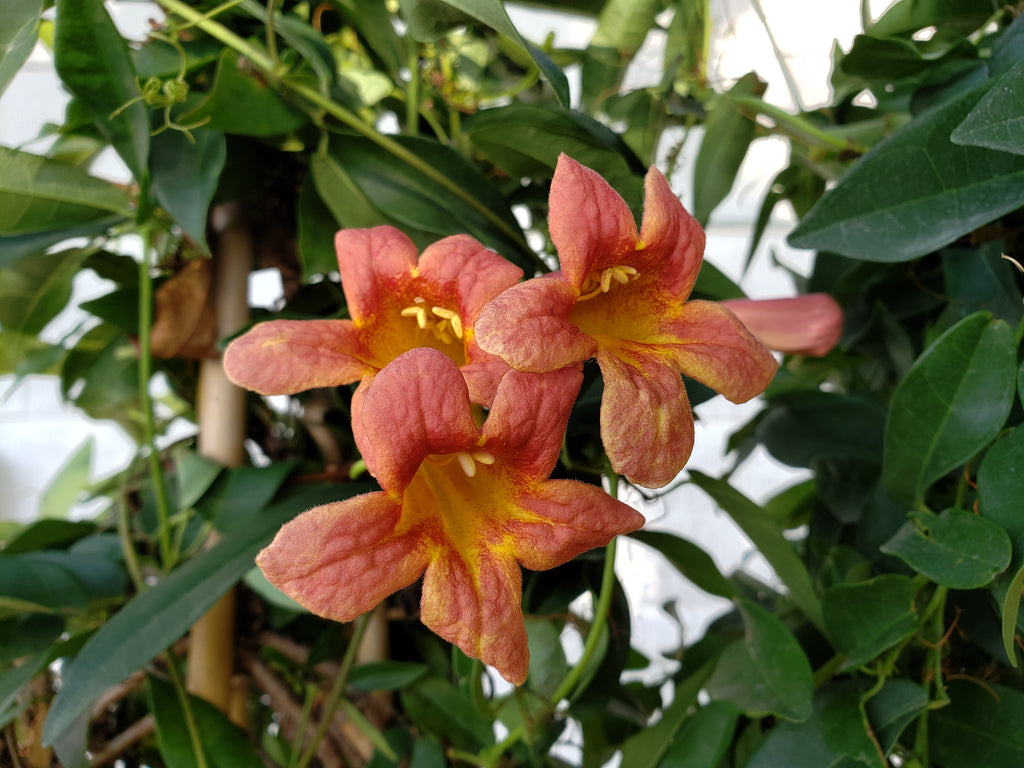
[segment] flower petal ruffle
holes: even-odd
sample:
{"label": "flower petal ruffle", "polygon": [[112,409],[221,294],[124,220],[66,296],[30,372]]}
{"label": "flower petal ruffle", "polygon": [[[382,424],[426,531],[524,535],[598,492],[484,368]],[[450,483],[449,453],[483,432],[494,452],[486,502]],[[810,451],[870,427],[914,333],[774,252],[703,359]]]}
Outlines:
{"label": "flower petal ruffle", "polygon": [[372,356],[364,346],[353,323],[347,320],[275,320],[258,324],[231,343],[225,351],[223,362],[228,378],[239,386],[266,395],[292,394],[314,388],[344,385],[357,381],[373,368],[364,361]]}
{"label": "flower petal ruffle", "polygon": [[427,567],[430,553],[415,530],[397,534],[396,529],[402,514],[401,505],[381,491],[314,508],[299,515],[281,528],[272,543],[257,556],[257,563],[269,581],[313,613],[337,621],[346,622],[373,608],[389,595],[415,581]]}

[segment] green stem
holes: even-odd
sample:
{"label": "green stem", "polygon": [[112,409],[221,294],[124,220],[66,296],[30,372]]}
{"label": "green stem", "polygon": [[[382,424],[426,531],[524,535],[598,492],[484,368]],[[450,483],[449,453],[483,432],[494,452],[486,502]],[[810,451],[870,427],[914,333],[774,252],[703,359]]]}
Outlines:
{"label": "green stem", "polygon": [[753,8],[764,28],[771,44],[774,54],[795,106],[800,113],[805,111],[800,99],[798,86],[786,62],[785,57],[778,44],[772,32],[759,0],[751,0]]}
{"label": "green stem", "polygon": [[729,95],[728,98],[739,108],[766,115],[782,126],[810,141],[819,145],[841,151],[851,151],[863,154],[868,148],[828,132],[800,116],[794,115],[779,107],[753,96],[739,96]]}
{"label": "green stem", "polygon": [[155,441],[155,422],[149,390],[149,383],[152,376],[151,332],[153,321],[153,291],[149,260],[153,248],[152,237],[152,225],[146,224],[141,227],[143,250],[139,264],[139,322],[138,326],[139,366],[138,388],[143,419],[143,442],[148,447],[150,476],[153,487],[158,521],[158,537],[162,566],[169,571],[173,566],[173,559],[169,523],[169,506],[160,458]]}
{"label": "green stem", "polygon": [[414,42],[410,42],[410,52],[407,64],[410,74],[410,80],[407,91],[406,104],[406,134],[414,136],[418,134],[420,89],[419,54],[418,45]]}
{"label": "green stem", "polygon": [[196,761],[197,768],[208,768],[208,764],[198,729],[189,695],[175,661],[170,651],[166,651],[165,655],[167,666],[172,683],[177,693],[180,703]]}
{"label": "green stem", "polygon": [[277,0],[267,0],[266,6],[267,18],[265,23],[266,41],[266,46],[270,57],[274,64],[274,68],[276,69],[278,58],[276,39],[276,33],[274,27],[274,18],[276,11]]}
{"label": "green stem", "polygon": [[847,658],[846,654],[837,653],[814,672],[813,681],[815,691],[816,690],[833,678],[845,662]]}
{"label": "green stem", "polygon": [[297,768],[307,768],[314,756],[317,748],[327,730],[337,708],[348,679],[349,674],[354,663],[357,651],[370,620],[372,612],[367,612],[355,620],[352,636],[347,647],[333,685],[325,701],[322,712],[311,742],[298,763]]}
{"label": "green stem", "polygon": [[137,592],[143,592],[147,587],[139,563],[137,555],[131,537],[130,524],[127,504],[125,500],[125,490],[123,486],[116,501],[117,515],[117,531],[126,567]]}
{"label": "green stem", "polygon": [[205,32],[247,58],[267,76],[281,82],[283,86],[329,114],[341,123],[369,139],[386,151],[441,186],[477,211],[519,247],[523,254],[543,265],[542,261],[530,248],[522,234],[475,197],[415,153],[387,135],[382,134],[355,114],[323,94],[301,82],[278,79],[274,62],[263,52],[216,21],[209,19],[179,0],[157,0],[160,4],[169,11],[193,23]]}

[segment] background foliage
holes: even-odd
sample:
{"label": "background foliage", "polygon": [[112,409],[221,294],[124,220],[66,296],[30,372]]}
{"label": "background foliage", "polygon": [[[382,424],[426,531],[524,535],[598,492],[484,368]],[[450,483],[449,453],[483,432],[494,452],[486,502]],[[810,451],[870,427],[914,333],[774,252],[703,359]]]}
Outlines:
{"label": "background foliage", "polygon": [[[575,720],[585,766],[600,766],[620,751],[624,767],[1008,766],[1024,764],[1021,595],[1024,582],[1024,457],[1021,275],[1024,174],[1024,25],[1017,6],[979,0],[900,0],[833,60],[831,105],[793,114],[761,101],[765,85],[754,72],[728,85],[707,82],[708,4],[663,0],[566,0],[541,6],[600,19],[589,48],[568,51],[522,37],[498,0],[160,2],[168,14],[141,44],[123,40],[100,0],[11,0],[0,11],[0,89],[9,83],[39,38],[53,48],[57,71],[72,100],[45,156],[0,147],[0,371],[57,375],[66,399],[95,418],[115,420],[139,441],[137,457],[123,473],[86,492],[110,502],[94,521],[65,519],[85,479],[88,455],[68,463],[34,523],[0,523],[0,726],[12,761],[79,766],[114,758],[166,766],[350,764],[373,766],[560,765],[549,746]],[[684,474],[738,524],[770,563],[785,590],[719,570],[698,546],[667,533],[635,533],[698,587],[735,604],[698,642],[677,651],[678,671],[653,683],[624,682],[623,673],[648,664],[630,645],[629,609],[614,583],[607,625],[590,627],[568,607],[580,594],[601,592],[601,553],[590,553],[552,572],[525,574],[524,599],[533,656],[529,681],[515,692],[495,688],[483,669],[424,630],[415,619],[415,595],[398,594],[386,612],[388,658],[354,664],[357,638],[296,608],[252,571],[252,555],[299,510],[369,489],[347,427],[349,390],[309,392],[282,409],[250,395],[244,430],[255,465],[221,467],[189,441],[155,448],[170,415],[197,419],[197,370],[211,340],[209,267],[225,245],[210,212],[239,204],[260,265],[279,268],[286,292],[280,306],[252,317],[344,317],[331,240],[337,228],[394,224],[422,245],[465,231],[530,271],[544,267],[546,189],[559,151],[602,173],[639,214],[643,172],[655,160],[670,171],[679,156],[661,137],[674,126],[706,128],[695,167],[694,213],[703,223],[728,192],[751,142],[768,134],[788,139],[791,161],[767,192],[752,239],[755,247],[775,206],[787,201],[800,218],[789,242],[818,252],[802,290],[829,292],[843,305],[846,325],[841,345],[823,359],[786,358],[756,417],[731,439],[737,464],[759,443],[784,464],[810,469],[814,476],[758,506],[720,477]],[[236,664],[252,685],[232,718],[185,690],[181,671],[198,651],[179,641],[208,609],[239,583]],[[602,466],[593,390],[577,402],[560,473],[599,483]],[[84,306],[91,320],[54,345],[38,335],[69,301],[73,278],[87,269],[117,286]],[[652,28],[667,33],[662,81],[649,89],[622,90],[623,74]],[[567,625],[595,638],[594,653],[573,673],[558,639]],[[134,178],[120,187],[90,175],[90,163],[109,145]],[[740,296],[739,288],[706,264],[696,292],[712,300]],[[148,385],[155,375],[169,384],[156,419]],[[146,243],[141,262],[118,249],[128,234]],[[580,101],[570,102],[568,68],[581,73]]]}

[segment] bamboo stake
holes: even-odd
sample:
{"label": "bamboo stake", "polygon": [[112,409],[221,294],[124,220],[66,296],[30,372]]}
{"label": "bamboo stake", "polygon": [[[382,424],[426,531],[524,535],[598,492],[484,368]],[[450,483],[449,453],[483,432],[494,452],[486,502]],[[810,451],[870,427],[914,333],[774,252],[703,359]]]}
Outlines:
{"label": "bamboo stake", "polygon": [[[245,223],[240,203],[228,203],[217,206],[210,214],[216,237],[211,294],[220,338],[235,332],[246,324],[249,314],[247,298],[248,276],[253,260],[253,240]],[[231,589],[192,627],[188,669],[186,678],[188,690],[209,701],[226,713],[231,710],[234,664],[235,589]],[[229,467],[240,465],[244,460],[245,414],[245,392],[227,380],[220,357],[202,360],[199,374],[197,404],[199,426],[198,449],[200,454]],[[218,536],[212,534],[207,546],[215,544]]]}

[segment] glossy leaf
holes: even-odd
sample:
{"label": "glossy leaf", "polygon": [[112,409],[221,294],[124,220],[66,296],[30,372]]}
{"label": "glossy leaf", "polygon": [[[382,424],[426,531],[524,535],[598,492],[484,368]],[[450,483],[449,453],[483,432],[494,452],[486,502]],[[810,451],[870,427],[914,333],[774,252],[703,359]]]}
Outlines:
{"label": "glossy leaf", "polygon": [[898,574],[884,574],[863,582],[838,584],[825,591],[823,603],[826,632],[836,648],[847,656],[844,667],[855,668],[913,635],[918,630],[918,619],[914,602],[916,591],[911,578]]}
{"label": "glossy leaf", "polygon": [[857,162],[837,186],[827,192],[788,237],[792,247],[825,250],[868,261],[900,262],[928,253],[1016,208],[1024,192],[1024,157],[988,149],[951,144],[949,135],[980,99],[980,91],[975,91],[922,115],[879,144]]}
{"label": "glossy leaf", "polygon": [[134,598],[97,631],[64,670],[63,684],[49,711],[43,731],[43,743],[51,743],[63,733],[102,691],[122,680],[176,640],[251,567],[256,553],[267,544],[281,524],[299,512],[317,504],[349,496],[367,490],[362,484],[325,488],[315,486],[249,517],[248,524],[226,532],[219,544],[195,557],[155,586]]}
{"label": "glossy leaf", "polygon": [[212,130],[196,129],[191,132],[191,139],[181,131],[167,130],[153,137],[150,156],[150,168],[154,192],[158,202],[200,247],[209,252],[206,240],[207,216],[226,158],[226,146],[223,134]]}
{"label": "glossy leaf", "polygon": [[64,85],[76,98],[100,132],[111,144],[140,183],[146,183],[150,133],[149,111],[142,101],[134,67],[126,43],[111,20],[101,0],[56,0],[56,28],[54,42],[54,58],[56,69]]}
{"label": "glossy leaf", "polygon": [[866,684],[862,679],[833,680],[818,696],[815,704],[821,708],[822,735],[826,746],[837,754],[852,758],[863,764],[883,768],[885,764],[870,731],[870,726],[861,701]]}
{"label": "glossy leaf", "polygon": [[1021,513],[1021,501],[1024,497],[1024,427],[1019,426],[1000,437],[986,453],[981,463],[977,476],[979,509],[983,517],[1001,526],[1013,540],[1024,537],[1024,517]]}
{"label": "glossy leaf", "polygon": [[284,134],[298,129],[308,121],[308,116],[289,103],[262,78],[249,71],[240,57],[229,49],[225,49],[219,59],[212,89],[195,108],[177,118],[182,124],[192,124],[209,118],[204,128],[228,134],[263,137]]}
{"label": "glossy leaf", "polygon": [[658,768],[711,768],[719,765],[732,739],[738,718],[738,712],[731,705],[720,702],[713,701],[699,709],[690,716],[669,747],[660,763]]}
{"label": "glossy leaf", "polygon": [[800,721],[810,717],[812,709],[813,677],[809,661],[797,641],[780,620],[757,605],[741,599],[738,603],[744,620],[745,630],[744,640],[728,646],[720,657],[714,673],[708,683],[708,690],[713,699],[727,701],[752,717],[774,714],[790,720]]}
{"label": "glossy leaf", "polygon": [[[128,197],[124,190],[92,176],[79,167],[25,152],[0,147],[0,233],[33,233],[39,236],[48,231],[68,229],[111,218],[111,213],[125,215],[128,211]],[[0,247],[8,241],[0,239]]]}
{"label": "glossy leaf", "polygon": [[630,538],[636,539],[660,552],[683,576],[696,586],[710,594],[730,599],[735,595],[735,591],[730,583],[721,573],[713,560],[703,549],[687,540],[669,533],[653,531],[637,531],[630,534]]}
{"label": "glossy leaf", "polygon": [[951,134],[951,141],[956,144],[977,146],[1024,155],[1024,59],[1021,59],[999,79]]}
{"label": "glossy leaf", "polygon": [[756,134],[757,124],[748,114],[738,108],[730,98],[736,96],[748,97],[763,95],[767,85],[754,73],[749,73],[737,81],[730,90],[716,101],[708,113],[703,137],[694,168],[694,200],[693,215],[702,226],[706,226],[712,212],[731,190],[748,149]]}
{"label": "glossy leaf", "polygon": [[59,613],[65,609],[82,609],[89,603],[89,596],[84,585],[73,571],[65,566],[42,557],[35,553],[26,553],[10,556],[0,555],[0,619],[23,612]]}
{"label": "glossy leaf", "polygon": [[227,768],[249,768],[260,763],[260,757],[237,726],[230,721],[225,714],[204,699],[187,693],[188,703],[204,753],[205,762],[201,763],[196,757],[181,699],[172,684],[151,676],[147,679],[150,707],[155,720],[160,753],[169,768],[195,768],[204,764]]}
{"label": "glossy leaf", "polygon": [[1021,603],[1024,596],[1024,540],[1018,538],[1015,544],[1015,554],[1008,569],[997,577],[991,591],[996,603],[1001,620],[1000,635],[1006,656],[1013,668],[1019,666],[1019,653],[1017,641]]}
{"label": "glossy leaf", "polygon": [[989,310],[995,318],[1004,320],[1015,328],[1024,316],[1024,301],[1015,279],[1016,268],[1007,260],[1002,257],[1004,242],[998,241],[975,248],[951,248],[943,250],[943,270],[946,294],[962,317],[979,310]]}
{"label": "glossy leaf", "polygon": [[929,734],[930,750],[936,761],[943,765],[968,765],[980,768],[999,768],[1024,764],[1024,730],[1019,726],[1024,720],[1024,692],[1005,685],[995,684],[979,685],[971,680],[950,680],[947,689],[951,704],[929,714]]}
{"label": "glossy leaf", "polygon": [[724,481],[713,478],[691,469],[689,473],[692,482],[706,492],[733,520],[753,542],[789,590],[789,597],[804,613],[812,624],[820,628],[822,624],[821,606],[805,566],[794,550],[792,544],[784,537],[780,528],[763,510]]}
{"label": "glossy leaf", "polygon": [[27,59],[36,43],[39,18],[43,5],[42,0],[8,0],[0,10],[0,96]]}
{"label": "glossy leaf", "polygon": [[897,556],[918,572],[939,584],[956,589],[971,589],[985,586],[1010,563],[1011,542],[1003,528],[989,520],[964,510],[948,509],[937,515],[922,513],[910,513],[910,520],[882,547],[882,551]]}
{"label": "glossy leaf", "polygon": [[865,702],[865,708],[879,745],[885,754],[889,754],[904,730],[928,705],[928,693],[922,685],[905,678],[891,678],[885,682],[881,690]]}
{"label": "glossy leaf", "polygon": [[885,435],[883,479],[887,491],[897,500],[909,506],[916,506],[932,483],[972,457],[995,437],[1003,426],[1012,402],[1016,360],[1013,332],[1005,322],[993,320],[987,312],[979,312],[962,320],[937,339],[918,359],[893,394]]}

